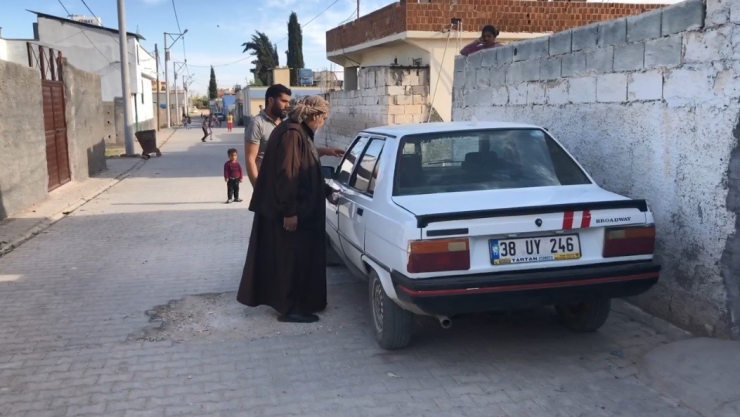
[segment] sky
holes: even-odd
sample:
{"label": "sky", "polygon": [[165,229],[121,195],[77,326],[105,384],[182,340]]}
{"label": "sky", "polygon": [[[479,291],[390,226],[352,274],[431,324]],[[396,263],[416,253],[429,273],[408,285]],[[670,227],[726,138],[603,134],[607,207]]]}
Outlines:
{"label": "sky", "polygon": [[[246,78],[251,79],[252,58],[243,52],[242,43],[249,41],[256,31],[265,32],[277,46],[281,65],[286,65],[287,35],[287,22],[291,11],[296,12],[303,31],[303,53],[306,67],[316,70],[330,70],[341,71],[342,68],[326,60],[325,31],[356,18],[357,0],[220,0],[216,2],[196,0],[173,0],[160,0],[125,0],[127,32],[137,32],[144,37],[143,46],[153,54],[155,42],[162,49],[164,41],[164,32],[177,33],[185,29],[189,32],[171,48],[171,61],[188,61],[188,72],[195,77],[190,90],[198,94],[206,94],[211,64],[214,68],[219,88],[232,87],[236,84],[246,85]],[[72,14],[92,15],[81,0],[26,0],[19,2],[1,0],[2,8],[0,23],[3,38],[33,38],[32,25],[37,17],[26,9],[63,17],[68,16],[61,4]],[[96,15],[102,19],[103,26],[118,29],[116,0],[83,0]],[[398,0],[361,0],[360,11],[361,16]]]}

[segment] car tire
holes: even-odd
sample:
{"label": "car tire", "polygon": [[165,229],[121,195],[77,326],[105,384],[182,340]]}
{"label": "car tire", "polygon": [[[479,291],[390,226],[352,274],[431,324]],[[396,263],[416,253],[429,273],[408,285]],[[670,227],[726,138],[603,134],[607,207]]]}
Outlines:
{"label": "car tire", "polygon": [[372,319],[372,324],[377,341],[380,347],[387,350],[399,349],[408,346],[411,340],[412,332],[412,313],[403,309],[388,297],[376,272],[372,270],[369,276],[369,297]]}
{"label": "car tire", "polygon": [[577,332],[594,332],[604,325],[610,313],[611,307],[611,299],[590,301],[572,305],[564,305],[556,306],[556,311],[563,321],[563,324],[568,328]]}

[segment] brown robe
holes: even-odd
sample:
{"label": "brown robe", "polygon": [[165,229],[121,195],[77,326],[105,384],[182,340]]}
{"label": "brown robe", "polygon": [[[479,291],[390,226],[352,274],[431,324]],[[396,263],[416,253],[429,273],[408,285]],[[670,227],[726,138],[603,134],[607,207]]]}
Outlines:
{"label": "brown robe", "polygon": [[[287,121],[275,128],[268,141],[249,209],[255,213],[244,270],[237,296],[239,302],[248,306],[269,305],[281,314],[298,313],[316,313],[326,308],[326,265],[325,200],[327,188],[322,175],[319,155],[313,143],[313,132],[304,124]],[[297,231],[286,231],[283,226],[283,217],[298,216]]]}

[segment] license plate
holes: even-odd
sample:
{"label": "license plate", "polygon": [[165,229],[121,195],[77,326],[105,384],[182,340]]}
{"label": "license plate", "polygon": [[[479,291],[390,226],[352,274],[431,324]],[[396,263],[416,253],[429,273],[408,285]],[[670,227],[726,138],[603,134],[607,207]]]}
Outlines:
{"label": "license plate", "polygon": [[492,264],[496,265],[520,263],[527,263],[579,259],[581,255],[579,236],[576,234],[571,235],[566,235],[512,239],[490,240],[489,245]]}

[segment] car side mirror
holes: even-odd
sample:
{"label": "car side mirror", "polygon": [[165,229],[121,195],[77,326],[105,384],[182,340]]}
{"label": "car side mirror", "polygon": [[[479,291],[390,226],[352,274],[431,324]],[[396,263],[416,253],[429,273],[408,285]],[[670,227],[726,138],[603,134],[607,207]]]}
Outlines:
{"label": "car side mirror", "polygon": [[335,168],[331,166],[322,166],[321,168],[322,174],[325,179],[334,179],[335,177]]}

